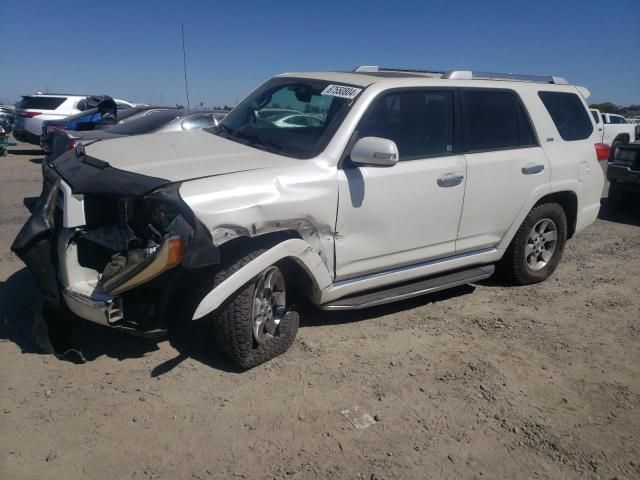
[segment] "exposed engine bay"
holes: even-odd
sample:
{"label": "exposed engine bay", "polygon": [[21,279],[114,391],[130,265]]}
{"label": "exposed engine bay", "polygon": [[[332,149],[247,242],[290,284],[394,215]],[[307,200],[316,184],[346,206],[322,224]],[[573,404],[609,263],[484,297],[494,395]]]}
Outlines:
{"label": "exposed engine bay", "polygon": [[[194,269],[219,263],[219,253],[212,241],[211,235],[180,197],[177,184],[150,177],[120,171],[90,157],[65,155],[60,163],[43,165],[44,182],[41,197],[30,218],[17,236],[12,248],[30,268],[41,291],[47,310],[61,309],[98,323],[137,333],[152,334],[165,331],[163,314],[169,300],[161,294],[171,285],[185,280],[184,274]],[[102,182],[94,181],[96,174],[109,178],[113,187],[111,192]],[[133,193],[125,194],[128,185]]]}

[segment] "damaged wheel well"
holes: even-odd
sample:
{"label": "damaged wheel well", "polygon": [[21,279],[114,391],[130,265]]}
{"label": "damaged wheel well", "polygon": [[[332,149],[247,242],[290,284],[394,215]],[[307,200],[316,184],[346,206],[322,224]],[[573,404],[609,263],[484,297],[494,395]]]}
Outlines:
{"label": "damaged wheel well", "polygon": [[[239,237],[226,243],[220,247],[222,261],[223,265],[228,265],[234,263],[251,251],[262,249],[269,249],[282,242],[293,238],[302,239],[300,233],[294,230],[285,230],[283,231],[273,232],[254,237]],[[286,279],[296,278],[296,282],[287,287],[290,292],[295,302],[297,302],[302,298],[310,296],[313,287],[313,283],[309,275],[301,265],[291,258],[285,258],[278,262],[283,269]]]}

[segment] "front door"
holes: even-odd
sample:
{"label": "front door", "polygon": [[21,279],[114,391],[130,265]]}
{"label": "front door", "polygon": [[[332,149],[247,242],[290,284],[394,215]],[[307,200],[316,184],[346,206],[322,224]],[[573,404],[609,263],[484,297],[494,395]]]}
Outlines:
{"label": "front door", "polygon": [[391,167],[355,166],[347,161],[339,174],[339,202],[336,231],[336,280],[388,270],[454,254],[456,237],[462,209],[466,177],[465,157],[459,153],[459,141],[454,129],[456,99],[453,90],[431,89],[404,89],[384,93],[374,99],[357,126],[357,137],[379,137],[393,140],[399,149],[399,162]]}

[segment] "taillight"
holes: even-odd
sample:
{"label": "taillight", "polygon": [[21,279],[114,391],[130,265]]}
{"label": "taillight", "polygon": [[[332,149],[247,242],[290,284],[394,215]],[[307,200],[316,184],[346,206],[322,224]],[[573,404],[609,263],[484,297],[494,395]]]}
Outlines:
{"label": "taillight", "polygon": [[610,148],[608,145],[601,143],[597,143],[596,142],[595,147],[598,162],[599,161],[604,161],[609,159],[610,152]]}
{"label": "taillight", "polygon": [[25,118],[32,118],[34,117],[42,114],[42,112],[20,112],[19,115],[20,117]]}

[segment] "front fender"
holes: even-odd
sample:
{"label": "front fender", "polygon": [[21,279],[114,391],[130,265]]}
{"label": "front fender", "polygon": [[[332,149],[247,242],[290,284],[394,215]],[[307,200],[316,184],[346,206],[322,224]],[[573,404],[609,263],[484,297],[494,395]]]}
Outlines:
{"label": "front fender", "polygon": [[326,288],[331,284],[331,276],[321,258],[308,243],[300,239],[290,239],[276,245],[259,256],[216,286],[201,300],[193,316],[193,321],[201,318],[217,309],[232,295],[262,272],[266,268],[281,260],[288,258],[295,261],[306,271],[313,283],[315,288],[319,290]]}

